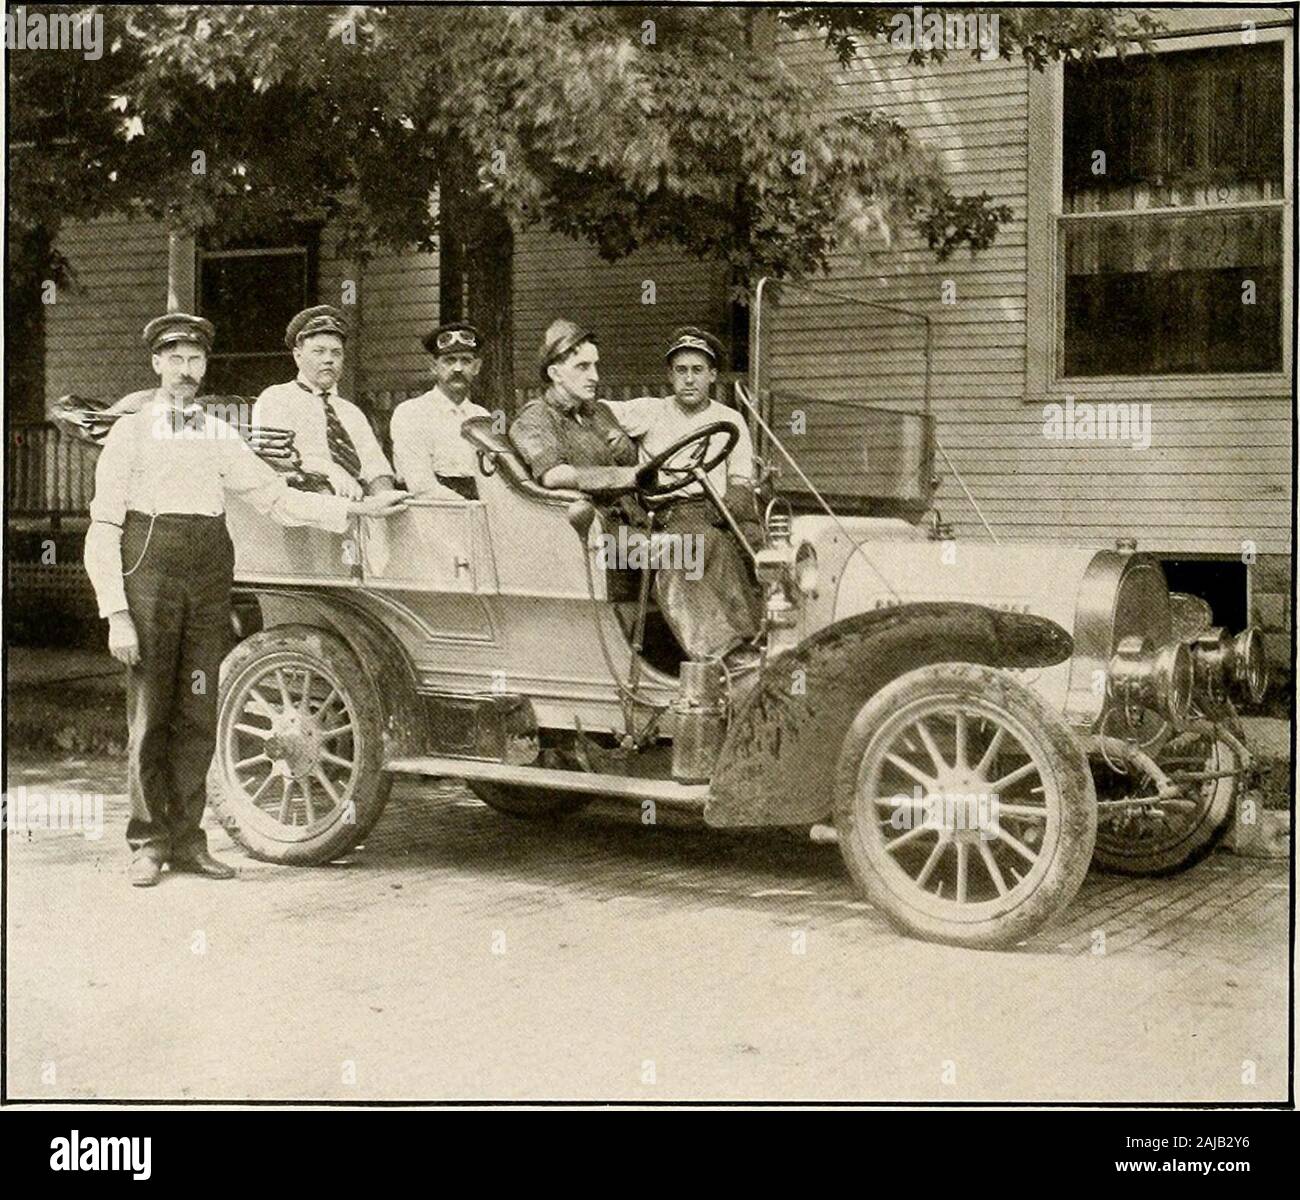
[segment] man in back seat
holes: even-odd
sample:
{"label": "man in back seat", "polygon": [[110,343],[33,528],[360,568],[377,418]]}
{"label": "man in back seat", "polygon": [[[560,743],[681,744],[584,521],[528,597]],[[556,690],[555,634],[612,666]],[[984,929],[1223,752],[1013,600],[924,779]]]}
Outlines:
{"label": "man in back seat", "polygon": [[426,350],[433,356],[432,373],[436,384],[429,391],[400,403],[393,412],[390,426],[394,466],[411,494],[432,499],[477,499],[474,448],[461,437],[461,426],[469,417],[491,417],[491,413],[468,398],[481,368],[482,339],[477,329],[466,321],[456,321],[440,325],[421,340]]}
{"label": "man in back seat", "polygon": [[265,388],[255,402],[253,417],[255,426],[291,430],[304,469],[326,476],[334,493],[350,500],[394,490],[393,471],[362,409],[338,394],[338,385],[342,376],[348,327],[342,311],[332,305],[318,305],[296,313],[286,328],[285,343],[292,352],[299,373],[293,381]]}

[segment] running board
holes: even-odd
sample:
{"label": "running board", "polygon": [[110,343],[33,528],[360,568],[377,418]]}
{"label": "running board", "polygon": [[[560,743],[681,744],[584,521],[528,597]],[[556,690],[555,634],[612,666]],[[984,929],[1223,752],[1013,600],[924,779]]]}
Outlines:
{"label": "running board", "polygon": [[394,774],[484,781],[598,797],[632,800],[644,800],[702,808],[709,797],[709,787],[702,784],[688,785],[669,780],[526,766],[444,756],[421,756],[392,759],[385,763],[384,770]]}

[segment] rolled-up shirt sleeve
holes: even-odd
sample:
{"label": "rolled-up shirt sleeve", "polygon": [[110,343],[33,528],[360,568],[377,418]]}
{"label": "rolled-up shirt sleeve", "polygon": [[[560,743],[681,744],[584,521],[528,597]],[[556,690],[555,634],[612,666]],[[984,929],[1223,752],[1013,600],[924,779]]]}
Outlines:
{"label": "rolled-up shirt sleeve", "polygon": [[638,439],[644,436],[653,425],[662,409],[662,398],[654,396],[643,396],[624,401],[606,401],[605,405],[612,412],[620,426],[630,437]]}
{"label": "rolled-up shirt sleeve", "polygon": [[508,438],[527,464],[534,478],[539,482],[548,470],[565,462],[562,446],[541,405],[536,403],[525,408],[511,425]]}
{"label": "rolled-up shirt sleeve", "polygon": [[730,479],[752,483],[754,478],[754,464],[752,439],[744,420],[737,415],[733,420],[739,431],[739,437],[736,444],[728,458],[726,475]]}
{"label": "rolled-up shirt sleeve", "polygon": [[95,593],[100,617],[105,617],[128,608],[125,592],[121,554],[122,529],[125,518],[128,480],[130,471],[130,452],[131,424],[121,419],[109,432],[96,467],[94,497],[90,505],[90,523],[84,543],[84,563]]}
{"label": "rolled-up shirt sleeve", "polygon": [[230,437],[222,442],[228,449],[222,479],[225,492],[238,496],[261,513],[286,526],[311,526],[341,534],[347,530],[349,518],[349,501],[339,496],[304,492],[289,487],[286,479],[258,457],[238,435],[231,431]]}

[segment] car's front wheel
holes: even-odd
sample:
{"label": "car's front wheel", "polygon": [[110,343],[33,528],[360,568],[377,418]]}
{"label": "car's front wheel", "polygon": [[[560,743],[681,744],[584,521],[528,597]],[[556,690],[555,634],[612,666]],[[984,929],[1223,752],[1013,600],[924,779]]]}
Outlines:
{"label": "car's front wheel", "polygon": [[1093,781],[1083,751],[1060,716],[1005,672],[967,663],[942,663],[911,671],[882,688],[861,708],[844,741],[836,767],[834,816],[840,847],[854,880],[895,925],[918,937],[974,948],[1008,947],[1029,937],[1068,905],[1086,875],[1093,851],[1097,819]]}
{"label": "car's front wheel", "polygon": [[260,632],[240,643],[223,662],[218,717],[217,747],[209,777],[208,799],[227,832],[254,857],[285,864],[316,865],[344,855],[362,839],[380,816],[390,790],[390,776],[382,770],[384,714],[380,695],[351,649],[335,634],[307,626],[287,625]]}

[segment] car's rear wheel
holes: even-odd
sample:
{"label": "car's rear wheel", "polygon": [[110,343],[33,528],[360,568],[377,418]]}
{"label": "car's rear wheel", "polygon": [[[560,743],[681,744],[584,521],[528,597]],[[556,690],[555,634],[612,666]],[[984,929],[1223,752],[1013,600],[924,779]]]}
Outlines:
{"label": "car's rear wheel", "polygon": [[381,696],[351,649],[337,635],[307,626],[289,625],[258,633],[240,643],[223,663],[218,716],[217,746],[209,778],[209,801],[229,835],[254,857],[280,863],[308,866],[326,862],[350,851],[367,833],[381,813],[390,791],[390,777],[382,770],[384,717]]}
{"label": "car's rear wheel", "polygon": [[[1096,753],[1091,757],[1100,810],[1094,862],[1109,873],[1143,876],[1163,876],[1187,869],[1210,853],[1225,835],[1233,816],[1239,786],[1240,754],[1230,741],[1197,730],[1175,736],[1160,748],[1151,767],[1123,755]],[[1168,785],[1182,783],[1177,795],[1170,794]]]}
{"label": "car's rear wheel", "polygon": [[1005,672],[966,663],[942,663],[912,671],[882,688],[862,707],[845,738],[835,772],[835,822],[841,849],[854,880],[894,924],[917,937],[975,948],[1011,946],[1035,933],[1068,905],[1088,872],[1096,830],[1096,812],[1092,778],[1083,751],[1061,717]]}

